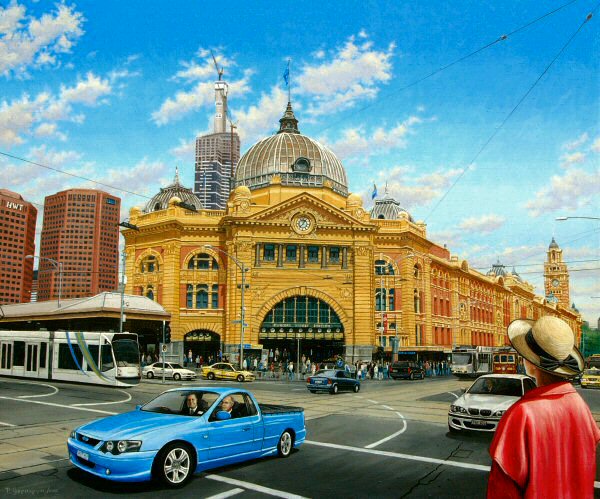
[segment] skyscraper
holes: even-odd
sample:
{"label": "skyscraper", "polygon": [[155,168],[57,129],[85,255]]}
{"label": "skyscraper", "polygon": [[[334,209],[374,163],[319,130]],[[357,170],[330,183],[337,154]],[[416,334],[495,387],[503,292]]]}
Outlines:
{"label": "skyscraper", "polygon": [[214,129],[213,133],[197,137],[196,141],[195,172],[194,192],[202,202],[203,206],[208,209],[224,209],[232,187],[232,180],[240,155],[240,139],[233,125],[227,126],[227,106],[228,86],[227,82],[221,80],[222,71],[219,71],[219,80],[215,82],[215,104]]}
{"label": "skyscraper", "polygon": [[60,277],[51,262],[45,259],[49,258],[61,264],[62,268],[61,298],[72,298],[92,296],[101,292],[118,289],[118,255],[120,204],[120,199],[103,191],[87,189],[68,189],[45,198],[43,227],[41,237],[37,301],[44,301],[58,298]]}
{"label": "skyscraper", "polygon": [[35,247],[35,233],[37,210],[32,204],[24,200],[22,196],[14,192],[4,189],[0,189],[0,304],[30,302],[33,271],[33,260],[24,258],[28,255],[33,255]]}

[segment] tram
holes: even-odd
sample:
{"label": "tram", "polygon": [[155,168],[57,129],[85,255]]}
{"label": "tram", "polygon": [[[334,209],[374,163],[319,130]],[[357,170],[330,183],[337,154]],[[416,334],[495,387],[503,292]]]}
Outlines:
{"label": "tram", "polygon": [[140,358],[137,334],[128,333],[96,332],[42,331],[20,331],[0,330],[0,376],[66,381],[80,383],[127,387],[139,383],[141,376]]}
{"label": "tram", "polygon": [[518,354],[512,347],[500,347],[493,350],[493,374],[518,374],[519,356]]}
{"label": "tram", "polygon": [[492,347],[478,346],[463,346],[452,349],[452,364],[451,368],[452,374],[458,377],[467,377],[474,378],[486,374],[492,373]]}

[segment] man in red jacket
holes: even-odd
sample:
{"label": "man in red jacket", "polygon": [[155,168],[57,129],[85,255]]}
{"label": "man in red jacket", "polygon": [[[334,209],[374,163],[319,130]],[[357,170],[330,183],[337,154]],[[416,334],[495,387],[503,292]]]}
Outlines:
{"label": "man in red jacket", "polygon": [[587,405],[567,380],[580,374],[584,366],[584,358],[574,345],[575,337],[567,323],[555,317],[547,316],[536,321],[524,320],[513,321],[508,328],[508,335],[512,345],[523,357],[527,373],[536,379],[538,388],[528,392],[503,415],[491,445],[490,452],[493,461],[488,483],[487,499],[504,498],[543,498],[580,499],[593,498],[596,469],[596,446],[600,438],[600,432]]}

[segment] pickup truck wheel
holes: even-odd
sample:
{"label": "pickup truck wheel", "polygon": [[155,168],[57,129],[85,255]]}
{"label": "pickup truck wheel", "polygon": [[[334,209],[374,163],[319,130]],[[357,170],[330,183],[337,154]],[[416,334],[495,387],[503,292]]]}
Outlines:
{"label": "pickup truck wheel", "polygon": [[335,395],[336,393],[337,395],[339,388],[338,390],[338,385],[336,384],[334,384],[331,389],[330,393]]}
{"label": "pickup truck wheel", "polygon": [[356,393],[358,393],[360,389],[360,385],[356,384],[355,386],[354,384],[353,391]]}
{"label": "pickup truck wheel", "polygon": [[154,377],[154,373],[151,371],[149,371],[146,376],[147,376],[148,379],[153,379]]}
{"label": "pickup truck wheel", "polygon": [[277,447],[278,455],[283,458],[287,458],[291,453],[293,446],[293,438],[291,434],[288,430],[285,430],[280,437]]}
{"label": "pickup truck wheel", "polygon": [[209,372],[207,375],[207,378],[210,380],[214,380],[215,378],[215,376],[213,372]]}
{"label": "pickup truck wheel", "polygon": [[166,485],[171,488],[178,488],[183,486],[192,476],[195,469],[195,459],[192,451],[190,447],[183,443],[174,443],[166,446],[159,454],[155,463],[155,472],[157,477]]}
{"label": "pickup truck wheel", "polygon": [[176,381],[180,381],[181,379],[181,375],[179,373],[175,373],[173,376],[173,379]]}
{"label": "pickup truck wheel", "polygon": [[412,380],[414,380],[414,373],[410,373],[409,379]]}
{"label": "pickup truck wheel", "polygon": [[244,376],[240,374],[240,375],[237,376],[237,381],[239,382],[243,382],[244,380]]}

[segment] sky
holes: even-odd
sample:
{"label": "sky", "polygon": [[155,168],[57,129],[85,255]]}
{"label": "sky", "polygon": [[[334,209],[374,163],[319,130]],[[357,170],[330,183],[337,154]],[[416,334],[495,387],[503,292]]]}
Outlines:
{"label": "sky", "polygon": [[[101,188],[122,198],[122,218],[173,180],[176,165],[184,185],[193,186],[195,136],[212,131],[215,71],[211,55],[213,51],[229,85],[229,110],[241,136],[242,154],[258,140],[276,131],[288,97],[283,73],[290,60],[290,92],[301,132],[325,144],[343,161],[351,190],[363,196],[365,207],[371,208],[374,183],[380,199],[387,193],[427,226],[428,237],[484,273],[498,260],[543,292],[543,264],[550,241],[554,236],[571,271],[571,300],[594,327],[600,315],[600,220],[580,218],[556,221],[556,217],[600,217],[600,135],[599,10],[585,23],[586,16],[596,8],[595,0],[410,2],[387,1],[299,2],[102,1],[54,2],[0,1],[0,188],[10,189],[39,205],[38,234],[44,197],[74,187]],[[15,157],[48,166],[55,170],[24,162]]]}

